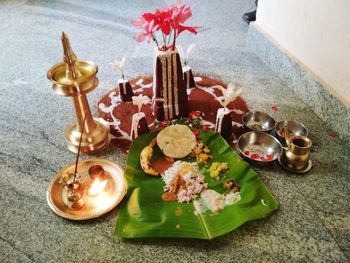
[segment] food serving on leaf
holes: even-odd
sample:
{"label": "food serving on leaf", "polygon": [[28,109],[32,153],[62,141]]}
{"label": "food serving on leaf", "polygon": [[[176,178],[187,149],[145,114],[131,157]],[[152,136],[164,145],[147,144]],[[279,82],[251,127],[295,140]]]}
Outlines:
{"label": "food serving on leaf", "polygon": [[199,140],[196,144],[196,146],[192,149],[191,153],[191,157],[196,157],[196,161],[199,163],[205,163],[210,159],[211,159],[210,151],[208,147],[201,141]]}
{"label": "food serving on leaf", "polygon": [[200,214],[205,212],[209,210],[214,213],[219,212],[225,208],[225,206],[232,205],[240,201],[241,199],[240,192],[235,192],[231,191],[224,193],[226,194],[221,194],[211,189],[207,189],[201,193],[200,198],[199,198],[194,201],[195,213],[196,214]]}
{"label": "food serving on leaf", "polygon": [[[232,205],[240,200],[239,186],[233,178],[226,179],[222,185],[222,191],[227,191],[223,194],[212,189],[208,189],[208,181],[220,181],[222,176],[229,168],[227,162],[213,162],[208,169],[200,169],[200,165],[206,165],[212,158],[210,149],[201,141],[198,130],[192,131],[187,125],[170,125],[158,133],[157,137],[152,140],[147,146],[142,149],[140,156],[140,163],[143,170],[146,174],[154,176],[161,176],[162,180],[165,184],[163,188],[164,192],[161,196],[162,200],[168,202],[176,201],[180,203],[189,203],[195,200],[195,213],[200,214],[209,211],[215,213],[223,210],[226,205]],[[172,159],[171,165],[162,172],[158,171],[152,165],[152,156],[156,143],[166,160]],[[206,183],[206,177],[204,173],[208,174]],[[180,159],[175,162],[174,159]],[[182,160],[187,157],[186,161]],[[189,162],[194,159],[194,162]]]}
{"label": "food serving on leaf", "polygon": [[[267,216],[277,209],[279,205],[263,184],[258,176],[230,147],[219,133],[201,131],[197,134],[197,127],[193,131],[198,141],[202,142],[210,152],[211,158],[205,163],[198,163],[195,156],[190,155],[184,158],[176,159],[171,162],[167,161],[168,167],[159,170],[158,159],[162,162],[167,158],[157,145],[156,133],[146,133],[135,139],[129,152],[125,176],[128,184],[128,193],[125,201],[121,206],[118,215],[115,233],[118,237],[128,238],[167,237],[210,239],[223,235],[237,228],[246,222]],[[140,152],[150,145],[154,155],[150,157],[150,167],[158,172],[158,176],[152,176],[145,173],[139,164]],[[209,169],[215,161],[223,166],[227,164],[228,170],[219,172],[219,180],[211,179]]]}
{"label": "food serving on leaf", "polygon": [[195,214],[200,214],[209,210],[214,213],[218,212],[224,209],[225,206],[234,204],[241,200],[239,189],[239,185],[232,179],[225,180],[223,187],[226,191],[223,195],[212,189],[208,189],[208,183],[205,182],[205,176],[200,172],[198,164],[196,163],[177,161],[174,165],[164,172],[162,179],[165,183],[164,189],[165,193],[161,196],[164,201],[177,201],[181,203],[188,203],[194,200]]}
{"label": "food serving on leaf", "polygon": [[169,157],[176,158],[183,158],[189,155],[196,145],[197,143],[196,137],[189,127],[185,125],[171,125],[162,130],[157,136],[157,142],[159,147],[164,154]]}
{"label": "food serving on leaf", "polygon": [[144,172],[149,175],[155,176],[159,176],[159,172],[158,172],[155,170],[153,168],[151,164],[151,160],[153,153],[153,148],[156,143],[156,139],[153,139],[150,144],[143,148],[143,149],[140,154],[140,161],[141,167]]}
{"label": "food serving on leaf", "polygon": [[211,178],[215,180],[219,180],[220,179],[220,175],[224,172],[228,170],[228,166],[227,163],[223,162],[222,163],[218,162],[213,162],[209,169],[209,173]]}
{"label": "food serving on leaf", "polygon": [[187,157],[192,151],[195,147],[197,143],[196,137],[189,127],[183,125],[177,124],[179,125],[172,125],[167,127],[160,132],[159,133],[156,138],[152,140],[150,144],[145,147],[141,152],[140,157],[140,161],[141,167],[145,173],[154,176],[158,176],[161,174],[153,168],[151,162],[152,157],[153,153],[153,147],[157,144],[160,149],[168,160],[178,159]]}
{"label": "food serving on leaf", "polygon": [[164,189],[165,193],[161,196],[164,201],[177,201],[181,203],[189,202],[197,198],[200,193],[207,188],[207,183],[205,183],[205,177],[200,173],[198,163],[193,163],[178,161],[176,161],[173,166],[166,170],[162,176],[162,179],[165,183]]}

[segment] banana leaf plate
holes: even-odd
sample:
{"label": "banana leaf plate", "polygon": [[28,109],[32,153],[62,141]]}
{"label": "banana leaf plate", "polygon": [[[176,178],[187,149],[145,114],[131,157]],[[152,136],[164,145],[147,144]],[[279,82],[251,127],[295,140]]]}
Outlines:
{"label": "banana leaf plate", "polygon": [[[213,157],[206,165],[200,165],[201,171],[205,171],[204,175],[209,188],[221,193],[225,191],[222,185],[225,180],[233,177],[240,185],[241,200],[237,203],[226,207],[218,213],[207,212],[196,215],[193,203],[166,202],[162,200],[164,182],[158,177],[153,177],[144,173],[139,163],[140,153],[143,148],[149,144],[152,139],[156,137],[157,133],[147,133],[137,138],[131,145],[126,163],[125,178],[127,182],[127,194],[122,203],[117,218],[115,233],[117,237],[128,238],[164,237],[211,239],[230,232],[246,222],[266,217],[279,208],[279,204],[269,191],[268,191],[259,177],[237,154],[218,133],[210,132],[201,132],[200,137],[209,148]],[[219,181],[213,180],[206,171],[214,161],[228,163],[229,168],[221,177]],[[154,150],[154,155],[158,157],[161,153],[157,145]],[[187,162],[196,160],[185,158]]]}

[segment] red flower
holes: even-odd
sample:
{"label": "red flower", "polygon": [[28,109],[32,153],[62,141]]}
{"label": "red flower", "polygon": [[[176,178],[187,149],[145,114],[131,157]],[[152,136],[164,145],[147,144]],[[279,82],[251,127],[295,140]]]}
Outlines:
{"label": "red flower", "polygon": [[137,20],[132,20],[131,22],[133,26],[140,29],[144,29],[148,22],[142,17],[144,16],[142,16]]}
{"label": "red flower", "polygon": [[194,118],[195,112],[193,111],[189,113],[189,117],[190,119]]}
{"label": "red flower", "polygon": [[202,112],[200,111],[193,111],[189,113],[189,117],[190,119],[197,118],[201,117],[202,116]]}
{"label": "red flower", "polygon": [[143,13],[139,18],[138,20],[131,20],[132,25],[137,28],[141,29],[145,29],[149,24],[152,20],[155,20],[155,14],[149,13]]}
{"label": "red flower", "polygon": [[254,153],[250,156],[252,160],[253,159],[259,159],[260,156],[258,154]]}
{"label": "red flower", "polygon": [[[180,33],[184,31],[188,31],[195,34],[197,33],[197,27],[186,26],[182,24],[189,19],[192,15],[190,6],[181,3],[181,1],[177,1],[177,4],[176,4],[164,9],[158,9],[153,13],[143,13],[138,20],[132,20],[132,23],[136,28],[144,30],[135,36],[135,39],[139,42],[143,41],[147,37],[148,43],[152,39],[154,40],[160,50],[166,50],[170,49],[175,50],[176,39]],[[155,32],[161,29],[162,37],[164,42],[162,47],[156,39]],[[172,44],[168,44],[170,40],[172,30],[173,32],[172,38],[173,38]]]}
{"label": "red flower", "polygon": [[155,20],[157,24],[161,30],[166,36],[170,34],[171,30],[171,26],[172,22],[171,20],[172,14],[172,10],[170,9],[157,9],[155,13]]}
{"label": "red flower", "polygon": [[179,0],[178,2],[175,6],[174,4],[171,8],[172,10],[172,18],[175,24],[176,25],[184,23],[184,22],[192,16],[192,14],[190,6],[184,5],[186,4],[181,5]]}
{"label": "red flower", "polygon": [[184,26],[179,24],[177,28],[178,28],[177,35],[177,36],[184,31],[186,31],[186,30],[194,34],[197,34],[198,33],[196,29],[199,27]]}
{"label": "red flower", "polygon": [[271,107],[273,111],[278,111],[278,107],[277,106],[273,106]]}
{"label": "red flower", "polygon": [[198,137],[200,133],[200,131],[198,130],[193,130],[193,132],[197,139],[198,139]]}
{"label": "red flower", "polygon": [[156,23],[154,21],[153,19],[150,23],[146,22],[144,25],[144,31],[139,33],[135,36],[135,40],[139,42],[142,42],[147,36],[147,41],[149,44],[150,40],[155,36],[153,35],[159,28],[159,26],[154,24]]}
{"label": "red flower", "polygon": [[209,129],[208,125],[201,125],[201,129],[205,132],[207,132]]}

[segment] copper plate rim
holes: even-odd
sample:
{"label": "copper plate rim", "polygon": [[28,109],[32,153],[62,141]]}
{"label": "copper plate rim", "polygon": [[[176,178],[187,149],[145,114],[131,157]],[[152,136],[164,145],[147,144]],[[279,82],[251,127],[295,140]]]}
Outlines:
{"label": "copper plate rim", "polygon": [[[95,158],[93,159],[87,159],[80,162],[80,163],[89,162],[94,162],[107,163],[111,165],[120,170],[120,173],[124,187],[122,187],[123,191],[118,193],[114,202],[110,206],[103,210],[97,213],[92,213],[91,215],[83,216],[73,216],[64,212],[57,208],[51,197],[51,191],[52,187],[59,177],[70,167],[76,164],[72,164],[64,168],[57,173],[52,179],[49,185],[48,189],[46,193],[47,202],[51,210],[56,214],[64,218],[77,221],[86,220],[97,218],[109,212],[117,206],[122,200],[126,194],[127,190],[126,182],[124,178],[124,170],[121,165],[105,159],[99,159]],[[112,174],[113,179],[119,175]]]}

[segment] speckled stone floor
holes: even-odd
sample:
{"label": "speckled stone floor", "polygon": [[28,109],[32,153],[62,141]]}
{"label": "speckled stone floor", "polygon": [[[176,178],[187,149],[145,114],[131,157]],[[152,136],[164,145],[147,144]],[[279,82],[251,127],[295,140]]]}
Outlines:
{"label": "speckled stone floor", "polygon": [[[310,130],[310,137],[314,144],[312,155],[314,167],[307,175],[291,175],[277,166],[260,169],[254,168],[281,204],[280,210],[268,218],[245,224],[237,230],[213,241],[166,239],[152,239],[122,240],[112,235],[118,208],[98,219],[85,222],[72,222],[56,216],[47,205],[45,194],[50,181],[57,171],[74,161],[74,155],[68,151],[64,143],[63,132],[67,124],[74,120],[71,100],[54,94],[46,77],[47,69],[62,59],[60,36],[61,31],[66,31],[70,37],[73,48],[79,58],[92,60],[99,65],[100,86],[88,96],[94,113],[98,99],[116,84],[117,77],[109,65],[111,61],[127,53],[130,58],[125,72],[130,76],[151,72],[153,45],[135,43],[132,37],[137,31],[130,26],[130,19],[145,10],[152,10],[167,1],[29,1],[1,1],[0,6],[0,85],[0,168],[0,262],[201,262],[348,262],[350,255],[350,206],[348,201],[350,193],[350,151],[339,138],[327,136],[332,127],[322,121],[266,66],[246,48],[246,36],[248,27],[241,19],[242,14],[254,8],[253,1],[207,1],[190,1],[193,11],[192,24],[202,26],[201,32],[195,37],[184,35],[179,41],[184,47],[194,41],[198,46],[190,62],[194,71],[221,77],[224,81],[233,81],[245,87],[244,97],[252,110],[261,110],[271,114],[278,120],[295,119],[305,124]],[[112,147],[97,155],[120,163],[125,162],[125,156]],[[279,107],[278,111],[271,111],[272,104]]]}

